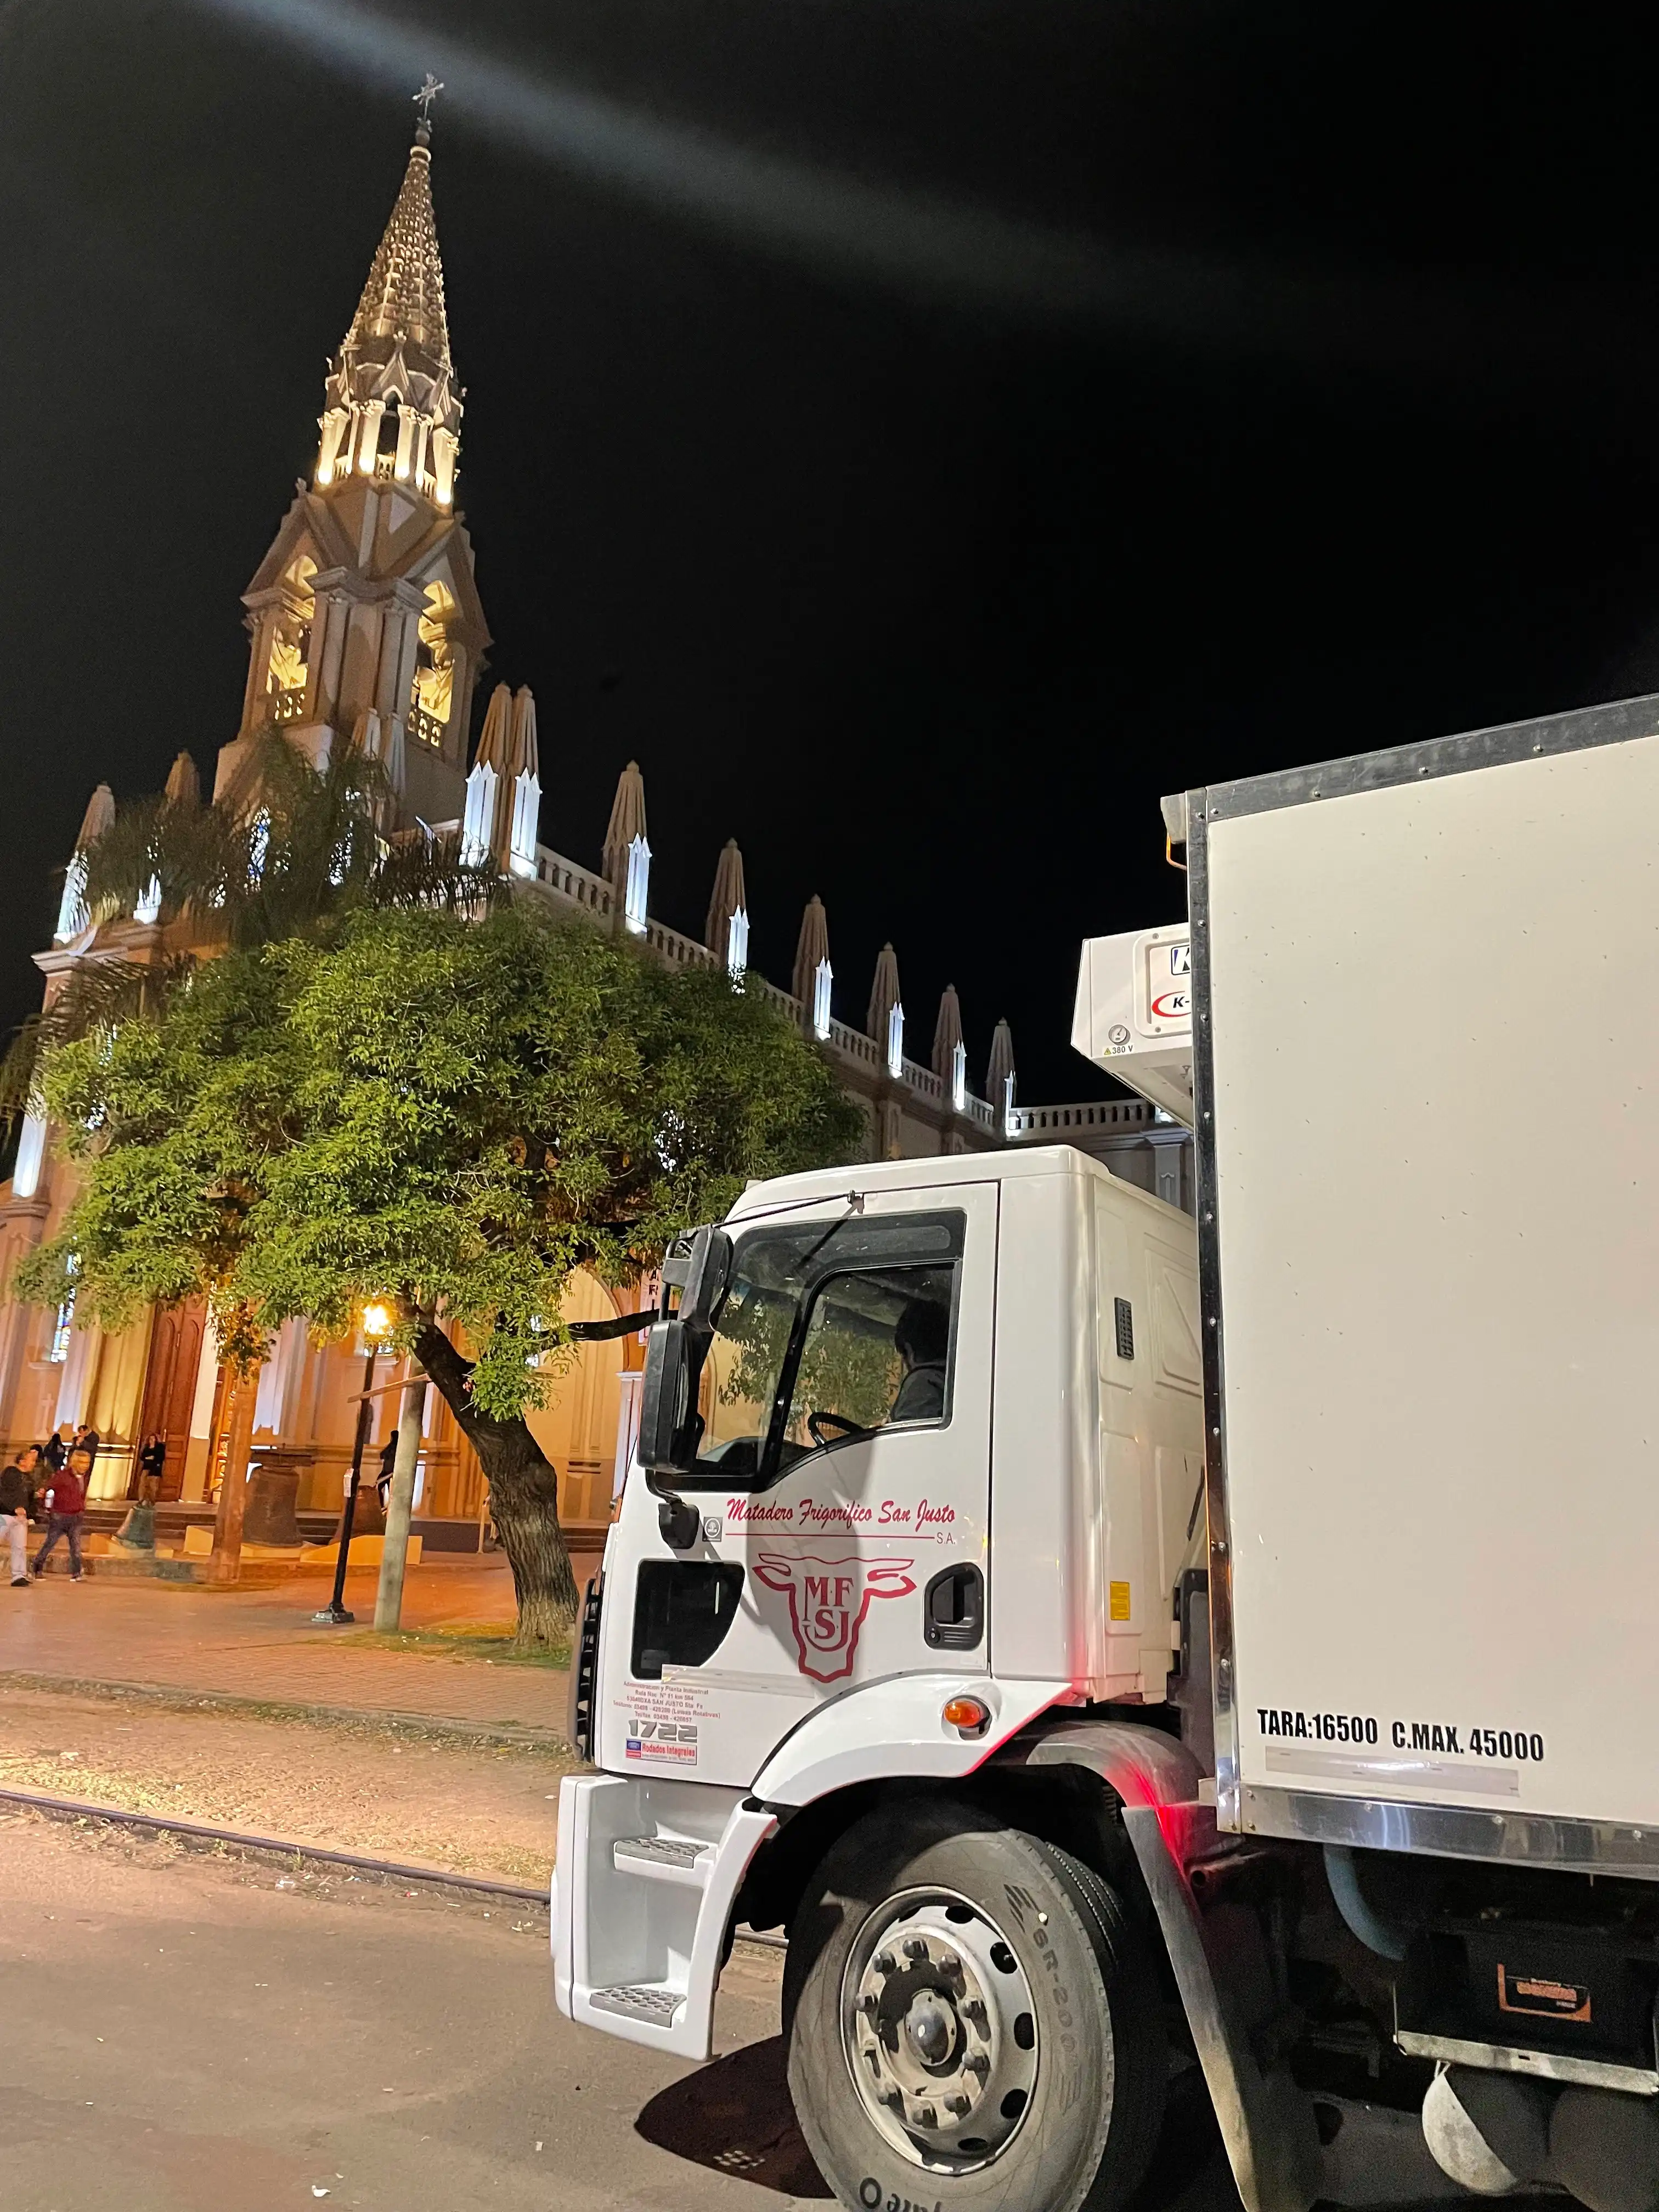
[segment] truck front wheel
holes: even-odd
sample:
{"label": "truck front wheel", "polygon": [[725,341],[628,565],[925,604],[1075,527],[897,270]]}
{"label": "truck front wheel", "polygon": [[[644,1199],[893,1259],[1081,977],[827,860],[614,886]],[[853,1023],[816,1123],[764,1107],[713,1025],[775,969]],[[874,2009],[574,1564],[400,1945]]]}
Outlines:
{"label": "truck front wheel", "polygon": [[800,2125],[824,2178],[843,2205],[872,2212],[918,2205],[954,2212],[1110,2212],[1134,2190],[1155,2146],[1163,2112],[1166,2053],[1156,1983],[1141,1938],[1110,1887],[1075,1857],[963,1805],[939,1802],[908,1810],[884,1808],[854,1825],[828,1854],[791,1930],[785,1997],[790,2028],[789,2081]]}

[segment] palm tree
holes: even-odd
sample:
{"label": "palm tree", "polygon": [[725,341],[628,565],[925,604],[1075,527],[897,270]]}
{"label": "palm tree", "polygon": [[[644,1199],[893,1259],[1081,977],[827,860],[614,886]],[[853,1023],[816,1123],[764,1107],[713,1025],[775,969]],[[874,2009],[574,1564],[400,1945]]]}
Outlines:
{"label": "palm tree", "polygon": [[166,790],[128,805],[76,861],[83,868],[82,902],[90,921],[104,923],[137,915],[165,923],[188,920],[175,946],[137,958],[118,940],[77,963],[47,1006],[19,1026],[0,1065],[0,1117],[9,1123],[40,1106],[39,1076],[52,1048],[155,1008],[185,982],[198,962],[225,949],[334,935],[350,913],[363,908],[434,907],[475,915],[487,910],[505,889],[491,869],[462,863],[458,834],[382,830],[392,792],[380,763],[354,746],[337,749],[319,768],[275,728],[262,732],[234,787],[204,805],[189,757],[181,754]]}

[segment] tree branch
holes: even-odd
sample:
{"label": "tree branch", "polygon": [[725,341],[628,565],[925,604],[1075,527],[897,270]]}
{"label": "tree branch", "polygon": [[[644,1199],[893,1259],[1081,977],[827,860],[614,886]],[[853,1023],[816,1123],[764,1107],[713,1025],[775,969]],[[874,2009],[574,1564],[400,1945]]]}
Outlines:
{"label": "tree branch", "polygon": [[471,1403],[467,1386],[472,1366],[459,1352],[434,1317],[423,1313],[418,1318],[413,1347],[416,1357],[465,1429],[479,1419]]}
{"label": "tree branch", "polygon": [[650,1326],[661,1317],[656,1309],[594,1322],[578,1322],[568,1325],[568,1334],[577,1342],[603,1341],[627,1336]]}

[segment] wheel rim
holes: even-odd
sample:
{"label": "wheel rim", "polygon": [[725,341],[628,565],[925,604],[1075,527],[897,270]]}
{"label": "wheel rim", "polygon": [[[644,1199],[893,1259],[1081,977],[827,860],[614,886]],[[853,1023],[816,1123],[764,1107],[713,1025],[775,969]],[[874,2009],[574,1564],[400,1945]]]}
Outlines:
{"label": "wheel rim", "polygon": [[920,2167],[959,2173],[990,2164],[1006,2149],[1030,2111],[1040,2061],[1036,2010],[1029,1979],[1005,1933],[981,1907],[954,1892],[931,1888],[900,1893],[885,1900],[864,1924],[854,1943],[843,1976],[841,2013],[843,2050],[854,2087],[873,2124],[890,2145]]}

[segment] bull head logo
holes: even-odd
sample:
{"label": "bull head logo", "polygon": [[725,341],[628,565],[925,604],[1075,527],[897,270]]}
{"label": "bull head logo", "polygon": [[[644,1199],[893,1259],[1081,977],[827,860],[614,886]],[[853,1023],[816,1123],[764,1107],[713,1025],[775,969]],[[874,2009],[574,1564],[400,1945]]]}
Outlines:
{"label": "bull head logo", "polygon": [[908,1559],[865,1559],[852,1553],[830,1557],[765,1553],[758,1556],[753,1570],[761,1583],[786,1595],[801,1671],[817,1682],[829,1683],[848,1677],[852,1671],[859,1634],[873,1597],[898,1597],[915,1590]]}

